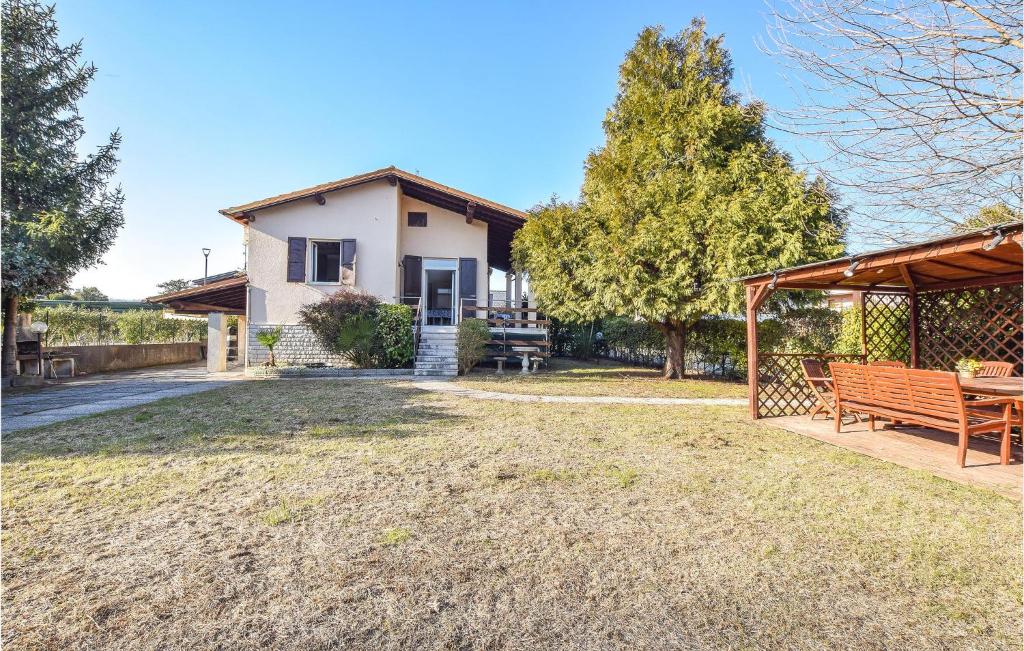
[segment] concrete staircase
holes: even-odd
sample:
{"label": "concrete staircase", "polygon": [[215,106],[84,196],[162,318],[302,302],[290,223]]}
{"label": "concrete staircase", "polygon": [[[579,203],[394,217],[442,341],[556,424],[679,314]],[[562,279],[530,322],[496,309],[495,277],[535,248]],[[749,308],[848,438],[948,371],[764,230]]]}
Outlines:
{"label": "concrete staircase", "polygon": [[414,375],[419,376],[456,376],[458,372],[458,366],[456,356],[456,346],[457,326],[424,326],[421,331],[420,340],[415,362]]}

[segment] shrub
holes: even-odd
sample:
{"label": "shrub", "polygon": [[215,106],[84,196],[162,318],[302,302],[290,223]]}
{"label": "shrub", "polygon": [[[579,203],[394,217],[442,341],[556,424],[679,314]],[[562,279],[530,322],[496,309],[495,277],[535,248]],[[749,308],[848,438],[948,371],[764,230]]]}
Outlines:
{"label": "shrub", "polygon": [[491,337],[486,321],[479,319],[465,319],[458,325],[457,338],[457,355],[460,372],[467,374],[483,359],[486,353],[486,346]]}
{"label": "shrub", "polygon": [[316,303],[305,305],[299,310],[300,322],[306,325],[324,348],[343,357],[356,366],[363,368],[398,368],[409,364],[413,357],[412,310],[407,306],[381,303],[375,296],[355,290],[342,290]]}
{"label": "shrub", "polygon": [[380,304],[377,310],[376,329],[375,333],[378,360],[382,368],[400,368],[409,364],[414,357],[413,312],[409,306],[401,304]]}
{"label": "shrub", "polygon": [[274,348],[281,338],[283,330],[280,326],[272,329],[259,330],[255,335],[258,342],[262,345],[268,348],[269,353],[268,366],[276,366],[276,362]]}
{"label": "shrub", "polygon": [[46,334],[46,345],[53,346],[81,345],[159,343],[201,341],[207,337],[207,322],[202,319],[180,318],[165,318],[160,310],[132,310],[118,313],[111,310],[89,310],[71,306],[59,306],[50,308],[38,308],[33,311],[33,320],[46,322],[49,328]]}
{"label": "shrub", "polygon": [[[339,348],[339,341],[350,320],[357,319],[367,319],[374,320],[380,301],[373,295],[353,290],[341,290],[315,303],[304,305],[299,312],[300,322],[309,328],[317,340],[325,349],[340,354],[344,354]],[[358,324],[352,324],[358,328]]]}

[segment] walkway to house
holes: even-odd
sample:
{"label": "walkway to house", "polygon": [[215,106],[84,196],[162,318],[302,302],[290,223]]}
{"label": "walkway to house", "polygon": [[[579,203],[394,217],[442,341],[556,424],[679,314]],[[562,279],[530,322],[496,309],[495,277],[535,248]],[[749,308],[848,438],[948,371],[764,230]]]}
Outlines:
{"label": "walkway to house", "polygon": [[207,373],[205,363],[157,367],[113,373],[99,374],[67,381],[61,384],[38,389],[4,391],[2,404],[2,432],[8,432],[55,423],[83,416],[151,402],[164,398],[182,396],[222,387],[231,381],[242,379],[241,371],[213,374]]}
{"label": "walkway to house", "polygon": [[951,481],[985,488],[1016,500],[1021,500],[1024,483],[1019,449],[1015,450],[1016,459],[1007,466],[1000,465],[998,441],[971,436],[967,457],[967,466],[961,469],[956,462],[957,435],[932,429],[901,426],[898,430],[878,428],[874,433],[870,431],[866,422],[856,423],[846,421],[840,433],[834,433],[834,421],[821,418],[811,421],[806,415],[769,418],[761,420],[763,424],[783,429],[905,467],[924,471]]}
{"label": "walkway to house", "polygon": [[659,405],[712,405],[743,406],[747,404],[746,399],[734,398],[679,398],[600,396],[572,396],[517,394],[473,389],[447,381],[425,380],[414,383],[417,388],[440,392],[450,393],[466,397],[485,400],[497,400],[514,402],[579,403],[602,404],[636,404]]}

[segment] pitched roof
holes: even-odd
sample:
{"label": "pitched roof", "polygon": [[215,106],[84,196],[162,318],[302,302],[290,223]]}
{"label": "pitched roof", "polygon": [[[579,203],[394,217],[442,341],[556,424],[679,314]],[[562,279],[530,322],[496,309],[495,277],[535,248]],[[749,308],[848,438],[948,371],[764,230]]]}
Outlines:
{"label": "pitched roof", "polygon": [[404,181],[424,187],[456,199],[460,199],[523,220],[527,218],[527,213],[482,198],[405,171],[393,166],[329,182],[220,210],[221,214],[238,221],[242,220],[247,213],[322,194],[378,180],[387,180]]}

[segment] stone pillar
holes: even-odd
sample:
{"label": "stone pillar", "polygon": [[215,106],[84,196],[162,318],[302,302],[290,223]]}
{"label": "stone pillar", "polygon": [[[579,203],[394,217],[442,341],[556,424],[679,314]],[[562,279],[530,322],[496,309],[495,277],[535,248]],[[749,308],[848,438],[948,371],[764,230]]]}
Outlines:
{"label": "stone pillar", "polygon": [[[513,305],[517,308],[522,308],[523,281],[523,275],[520,273],[516,273],[515,278],[514,302]],[[513,318],[518,319],[524,319],[523,313],[516,312]],[[518,323],[516,327],[520,327]]]}
{"label": "stone pillar", "polygon": [[505,285],[505,303],[504,307],[512,307],[513,303],[512,298],[513,289],[512,274],[511,272],[506,272],[505,277],[506,282]]}
{"label": "stone pillar", "polygon": [[222,372],[227,370],[227,320],[225,314],[220,312],[210,312],[208,318],[207,357],[207,366],[208,372]]}
{"label": "stone pillar", "polygon": [[[532,290],[532,285],[530,285],[526,277],[527,287],[527,307],[535,309],[537,305],[535,296]],[[527,319],[536,319],[539,317],[534,313],[528,313]],[[533,327],[540,327],[535,325],[530,326]]]}
{"label": "stone pillar", "polygon": [[248,366],[247,359],[248,325],[246,316],[242,315],[237,317],[237,359],[242,362],[243,367]]}

